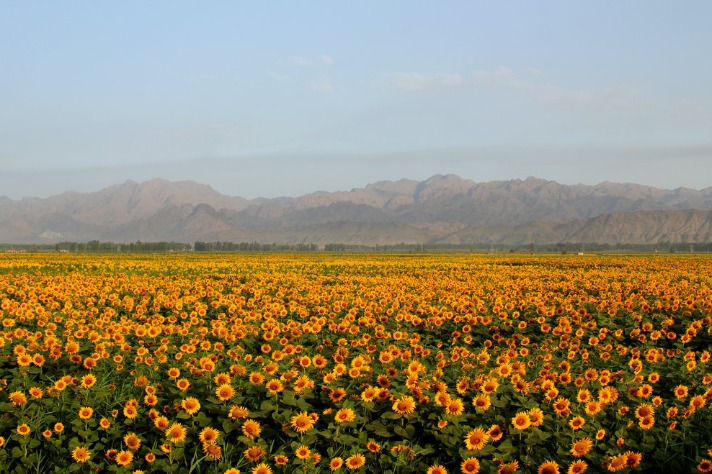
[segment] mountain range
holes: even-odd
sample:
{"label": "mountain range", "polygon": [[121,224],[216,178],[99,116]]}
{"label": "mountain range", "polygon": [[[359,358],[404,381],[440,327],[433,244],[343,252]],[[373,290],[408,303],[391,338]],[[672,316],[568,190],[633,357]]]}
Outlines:
{"label": "mountain range", "polygon": [[18,200],[0,197],[0,243],[54,243],[64,241],[217,241],[323,245],[333,243],[369,245],[442,243],[453,244],[497,244],[512,245],[568,243],[637,244],[712,242],[712,187],[699,190],[680,188],[669,190],[636,184],[606,182],[595,185],[568,185],[532,177],[522,180],[477,182],[451,174],[434,176],[424,181],[407,180],[384,181],[343,192],[317,192],[293,198],[249,199],[221,194],[209,186],[190,181],[172,182],[160,179],[139,183],[130,181],[90,193],[67,192],[48,198],[25,198]]}

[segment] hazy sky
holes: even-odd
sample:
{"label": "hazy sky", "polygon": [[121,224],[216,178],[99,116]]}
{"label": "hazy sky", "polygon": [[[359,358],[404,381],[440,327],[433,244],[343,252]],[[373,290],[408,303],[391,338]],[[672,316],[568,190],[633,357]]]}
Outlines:
{"label": "hazy sky", "polygon": [[712,185],[712,1],[705,1],[415,1],[129,1],[0,1],[0,194],[15,199],[25,196],[46,196],[67,190],[92,191],[130,179],[142,181],[156,177],[196,180],[227,194],[248,197],[294,196],[317,190],[346,190],[377,181],[452,173],[477,181],[539,177],[566,183],[635,182],[669,188],[683,186],[699,189]]}

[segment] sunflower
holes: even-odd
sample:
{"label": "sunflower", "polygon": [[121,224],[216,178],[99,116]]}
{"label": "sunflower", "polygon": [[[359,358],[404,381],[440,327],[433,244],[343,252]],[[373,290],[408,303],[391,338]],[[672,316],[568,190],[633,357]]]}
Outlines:
{"label": "sunflower", "polygon": [[498,474],[512,474],[519,470],[519,463],[517,460],[511,461],[513,462],[502,464],[500,465],[497,471]]}
{"label": "sunflower", "polygon": [[624,453],[627,457],[626,462],[626,466],[632,468],[638,467],[639,466],[641,461],[642,461],[642,454],[640,453],[635,452],[631,451],[628,451]]}
{"label": "sunflower", "polygon": [[257,372],[253,372],[249,375],[249,379],[250,383],[257,385],[262,385],[264,382],[264,377],[261,373]]}
{"label": "sunflower", "polygon": [[477,395],[473,400],[473,404],[476,408],[478,410],[486,411],[490,408],[491,404],[491,398],[487,395]]}
{"label": "sunflower", "polygon": [[222,451],[220,446],[213,444],[204,444],[203,447],[206,457],[206,459],[213,461],[219,460],[222,456]]}
{"label": "sunflower", "polygon": [[154,426],[160,430],[164,431],[169,427],[169,423],[170,423],[167,417],[163,416],[158,416],[157,418],[153,420]]}
{"label": "sunflower", "polygon": [[187,431],[185,427],[179,423],[175,422],[166,430],[166,435],[169,439],[170,442],[175,444],[177,443],[184,442],[186,438]]}
{"label": "sunflower", "polygon": [[87,420],[92,417],[93,413],[93,409],[90,407],[81,407],[78,413],[79,418],[84,419],[82,420]]}
{"label": "sunflower", "polygon": [[305,460],[309,458],[311,454],[311,453],[310,449],[306,446],[302,445],[295,450],[295,455],[298,459],[303,460]]}
{"label": "sunflower", "polygon": [[284,466],[288,464],[289,460],[290,459],[286,456],[282,455],[274,455],[273,459],[276,465],[280,466]]}
{"label": "sunflower", "polygon": [[475,428],[468,433],[464,438],[466,446],[468,450],[479,450],[484,448],[489,440],[489,436],[486,431],[481,428]]}
{"label": "sunflower", "polygon": [[392,406],[393,411],[401,415],[413,413],[415,408],[416,404],[412,396],[403,396],[394,402]]}
{"label": "sunflower", "polygon": [[187,379],[183,378],[176,380],[176,386],[179,390],[184,392],[188,390],[190,387],[190,383]]}
{"label": "sunflower", "polygon": [[488,436],[495,442],[499,441],[502,437],[503,436],[503,432],[500,426],[496,424],[493,424],[487,431]]}
{"label": "sunflower", "polygon": [[137,417],[138,413],[136,407],[132,405],[127,404],[123,409],[123,413],[126,418],[130,419],[134,419]]}
{"label": "sunflower", "polygon": [[272,474],[272,470],[268,465],[264,463],[260,463],[251,470],[251,474]]}
{"label": "sunflower", "polygon": [[553,461],[547,461],[538,466],[537,474],[559,474],[559,467],[557,463]]}
{"label": "sunflower", "polygon": [[544,415],[543,411],[539,408],[534,408],[526,412],[530,418],[531,426],[537,427],[543,424],[544,419]]}
{"label": "sunflower", "polygon": [[358,453],[348,457],[345,462],[348,469],[351,470],[355,470],[365,465],[366,459],[362,454]]}
{"label": "sunflower", "polygon": [[116,463],[120,466],[128,466],[133,460],[134,454],[130,451],[122,450],[117,453],[115,459]]}
{"label": "sunflower", "polygon": [[26,404],[27,403],[27,399],[24,393],[20,391],[16,391],[11,393],[10,392],[9,398],[13,405],[16,406],[21,406]]}
{"label": "sunflower", "polygon": [[373,453],[378,453],[381,449],[381,445],[374,441],[369,441],[366,446],[369,451]]}
{"label": "sunflower", "polygon": [[42,398],[43,394],[43,390],[38,387],[31,387],[28,392],[33,399],[38,399]]}
{"label": "sunflower", "polygon": [[461,416],[464,411],[464,405],[461,399],[457,398],[451,400],[445,405],[446,413],[452,416]]}
{"label": "sunflower", "polygon": [[643,398],[649,398],[653,392],[653,389],[651,385],[647,384],[643,384],[638,390],[638,396],[642,397]]}
{"label": "sunflower", "polygon": [[514,427],[519,430],[524,430],[531,426],[531,420],[527,412],[519,412],[511,420]]}
{"label": "sunflower", "polygon": [[213,379],[215,384],[219,386],[219,385],[228,384],[232,381],[232,376],[228,373],[219,373]]}
{"label": "sunflower", "polygon": [[695,409],[703,408],[706,404],[706,400],[705,399],[702,395],[698,395],[693,397],[690,401],[689,406]]}
{"label": "sunflower", "polygon": [[241,429],[243,434],[249,438],[253,439],[259,435],[261,431],[261,427],[259,422],[255,420],[251,419],[247,419],[244,423]]}
{"label": "sunflower", "polygon": [[568,424],[573,430],[577,430],[582,428],[585,424],[586,423],[585,419],[579,416],[576,416],[570,420]]}
{"label": "sunflower", "polygon": [[567,474],[580,474],[584,473],[587,469],[588,465],[585,461],[581,460],[575,460],[569,467],[567,471]]}
{"label": "sunflower", "polygon": [[592,449],[593,443],[591,439],[587,437],[577,440],[572,443],[570,452],[576,457],[580,457],[584,456]]}
{"label": "sunflower", "polygon": [[569,410],[570,402],[567,398],[560,398],[553,402],[553,406],[555,413],[559,416],[567,416],[566,414]]}
{"label": "sunflower", "polygon": [[221,401],[227,401],[234,397],[235,391],[233,387],[229,383],[225,383],[218,386],[215,391],[216,397]]}
{"label": "sunflower", "polygon": [[193,397],[189,397],[181,401],[181,406],[185,411],[188,415],[192,415],[199,411],[201,407],[200,401]]}
{"label": "sunflower", "polygon": [[607,469],[611,472],[616,472],[625,468],[627,464],[627,457],[624,453],[611,458],[608,464]]}
{"label": "sunflower", "polygon": [[243,453],[245,458],[252,462],[256,462],[258,461],[267,454],[266,451],[259,446],[255,445],[247,449]]}
{"label": "sunflower", "polygon": [[351,422],[355,420],[356,415],[354,411],[349,408],[343,408],[338,410],[335,414],[335,421],[339,423]]}
{"label": "sunflower", "polygon": [[640,419],[641,418],[649,417],[654,415],[654,407],[650,404],[645,403],[637,407],[635,411],[635,416]]}
{"label": "sunflower", "polygon": [[589,401],[592,397],[591,392],[587,389],[580,389],[577,395],[577,401],[581,403],[584,403]]}
{"label": "sunflower", "polygon": [[436,466],[432,466],[427,469],[426,474],[447,474],[447,471],[444,466],[440,465],[434,465]]}
{"label": "sunflower", "polygon": [[297,432],[301,434],[306,432],[312,429],[314,425],[312,418],[305,412],[301,412],[296,415],[292,416],[290,423],[293,428]]}
{"label": "sunflower", "polygon": [[75,462],[82,463],[87,462],[91,457],[91,452],[85,447],[77,447],[72,450],[71,454],[72,458]]}
{"label": "sunflower", "polygon": [[53,430],[57,433],[61,433],[64,431],[64,427],[63,423],[59,422],[53,426]]}
{"label": "sunflower", "polygon": [[265,384],[265,386],[268,391],[270,395],[275,395],[283,391],[284,390],[284,386],[280,380],[276,379],[272,379]]}
{"label": "sunflower", "polygon": [[619,395],[617,389],[613,387],[608,386],[603,388],[599,391],[598,398],[602,405],[606,405],[615,402],[618,398]]}
{"label": "sunflower", "polygon": [[199,434],[199,439],[202,443],[207,444],[214,444],[217,440],[219,436],[220,432],[212,427],[205,427]]}
{"label": "sunflower", "polygon": [[640,418],[638,423],[641,429],[646,430],[648,430],[654,426],[655,422],[655,418],[652,416],[648,416]]}
{"label": "sunflower", "polygon": [[480,470],[480,464],[477,458],[472,457],[464,460],[460,465],[460,469],[462,474],[477,474]]}
{"label": "sunflower", "polygon": [[130,433],[125,436],[124,436],[123,440],[127,447],[132,451],[139,449],[141,442],[140,438],[134,433]]}
{"label": "sunflower", "polygon": [[335,471],[341,468],[344,462],[343,458],[339,457],[335,457],[330,460],[329,466],[331,471]]}
{"label": "sunflower", "polygon": [[329,393],[329,397],[332,402],[338,402],[342,400],[345,396],[346,395],[346,391],[342,388],[337,388]]}
{"label": "sunflower", "polygon": [[707,473],[712,472],[712,461],[707,459],[703,459],[697,466],[698,471],[703,473]]}
{"label": "sunflower", "polygon": [[144,397],[143,398],[143,403],[150,407],[156,406],[158,402],[158,397],[152,393],[150,393]]}
{"label": "sunflower", "polygon": [[363,401],[369,403],[367,402],[371,402],[377,397],[380,390],[378,388],[368,385],[362,392],[360,396]]}
{"label": "sunflower", "polygon": [[499,385],[498,380],[492,377],[488,377],[484,382],[482,385],[481,389],[483,393],[488,394],[494,393],[498,389]]}
{"label": "sunflower", "polygon": [[96,383],[97,379],[93,374],[87,374],[82,377],[81,380],[80,388],[89,388],[93,387]]}
{"label": "sunflower", "polygon": [[235,420],[249,417],[249,409],[245,407],[241,406],[232,406],[228,414],[230,419]]}
{"label": "sunflower", "polygon": [[438,391],[434,398],[435,402],[438,406],[444,406],[448,404],[451,400],[451,398],[449,394],[445,391]]}

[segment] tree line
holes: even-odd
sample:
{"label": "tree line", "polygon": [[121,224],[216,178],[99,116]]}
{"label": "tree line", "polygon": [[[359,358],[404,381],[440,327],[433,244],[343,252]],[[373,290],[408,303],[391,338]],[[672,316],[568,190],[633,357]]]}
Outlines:
{"label": "tree line", "polygon": [[266,253],[314,252],[401,253],[465,252],[492,253],[603,253],[609,252],[620,253],[712,253],[712,243],[680,243],[662,242],[655,244],[623,244],[571,243],[511,245],[481,243],[471,244],[407,244],[371,245],[340,243],[328,243],[321,247],[314,243],[285,244],[253,242],[207,241],[197,241],[192,244],[170,241],[142,242],[117,242],[92,240],[87,242],[62,242],[54,244],[0,244],[0,252],[48,252],[93,253],[170,253],[183,252],[212,253],[228,252],[245,253],[257,252]]}

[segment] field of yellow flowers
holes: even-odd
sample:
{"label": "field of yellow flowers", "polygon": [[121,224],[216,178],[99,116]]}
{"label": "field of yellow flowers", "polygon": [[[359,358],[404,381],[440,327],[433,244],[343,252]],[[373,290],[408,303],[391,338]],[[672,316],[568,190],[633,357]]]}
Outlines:
{"label": "field of yellow flowers", "polygon": [[701,256],[647,256],[301,255],[243,255],[83,256],[54,254],[0,255],[0,472],[239,473],[453,473],[712,472],[712,363],[712,259]]}

